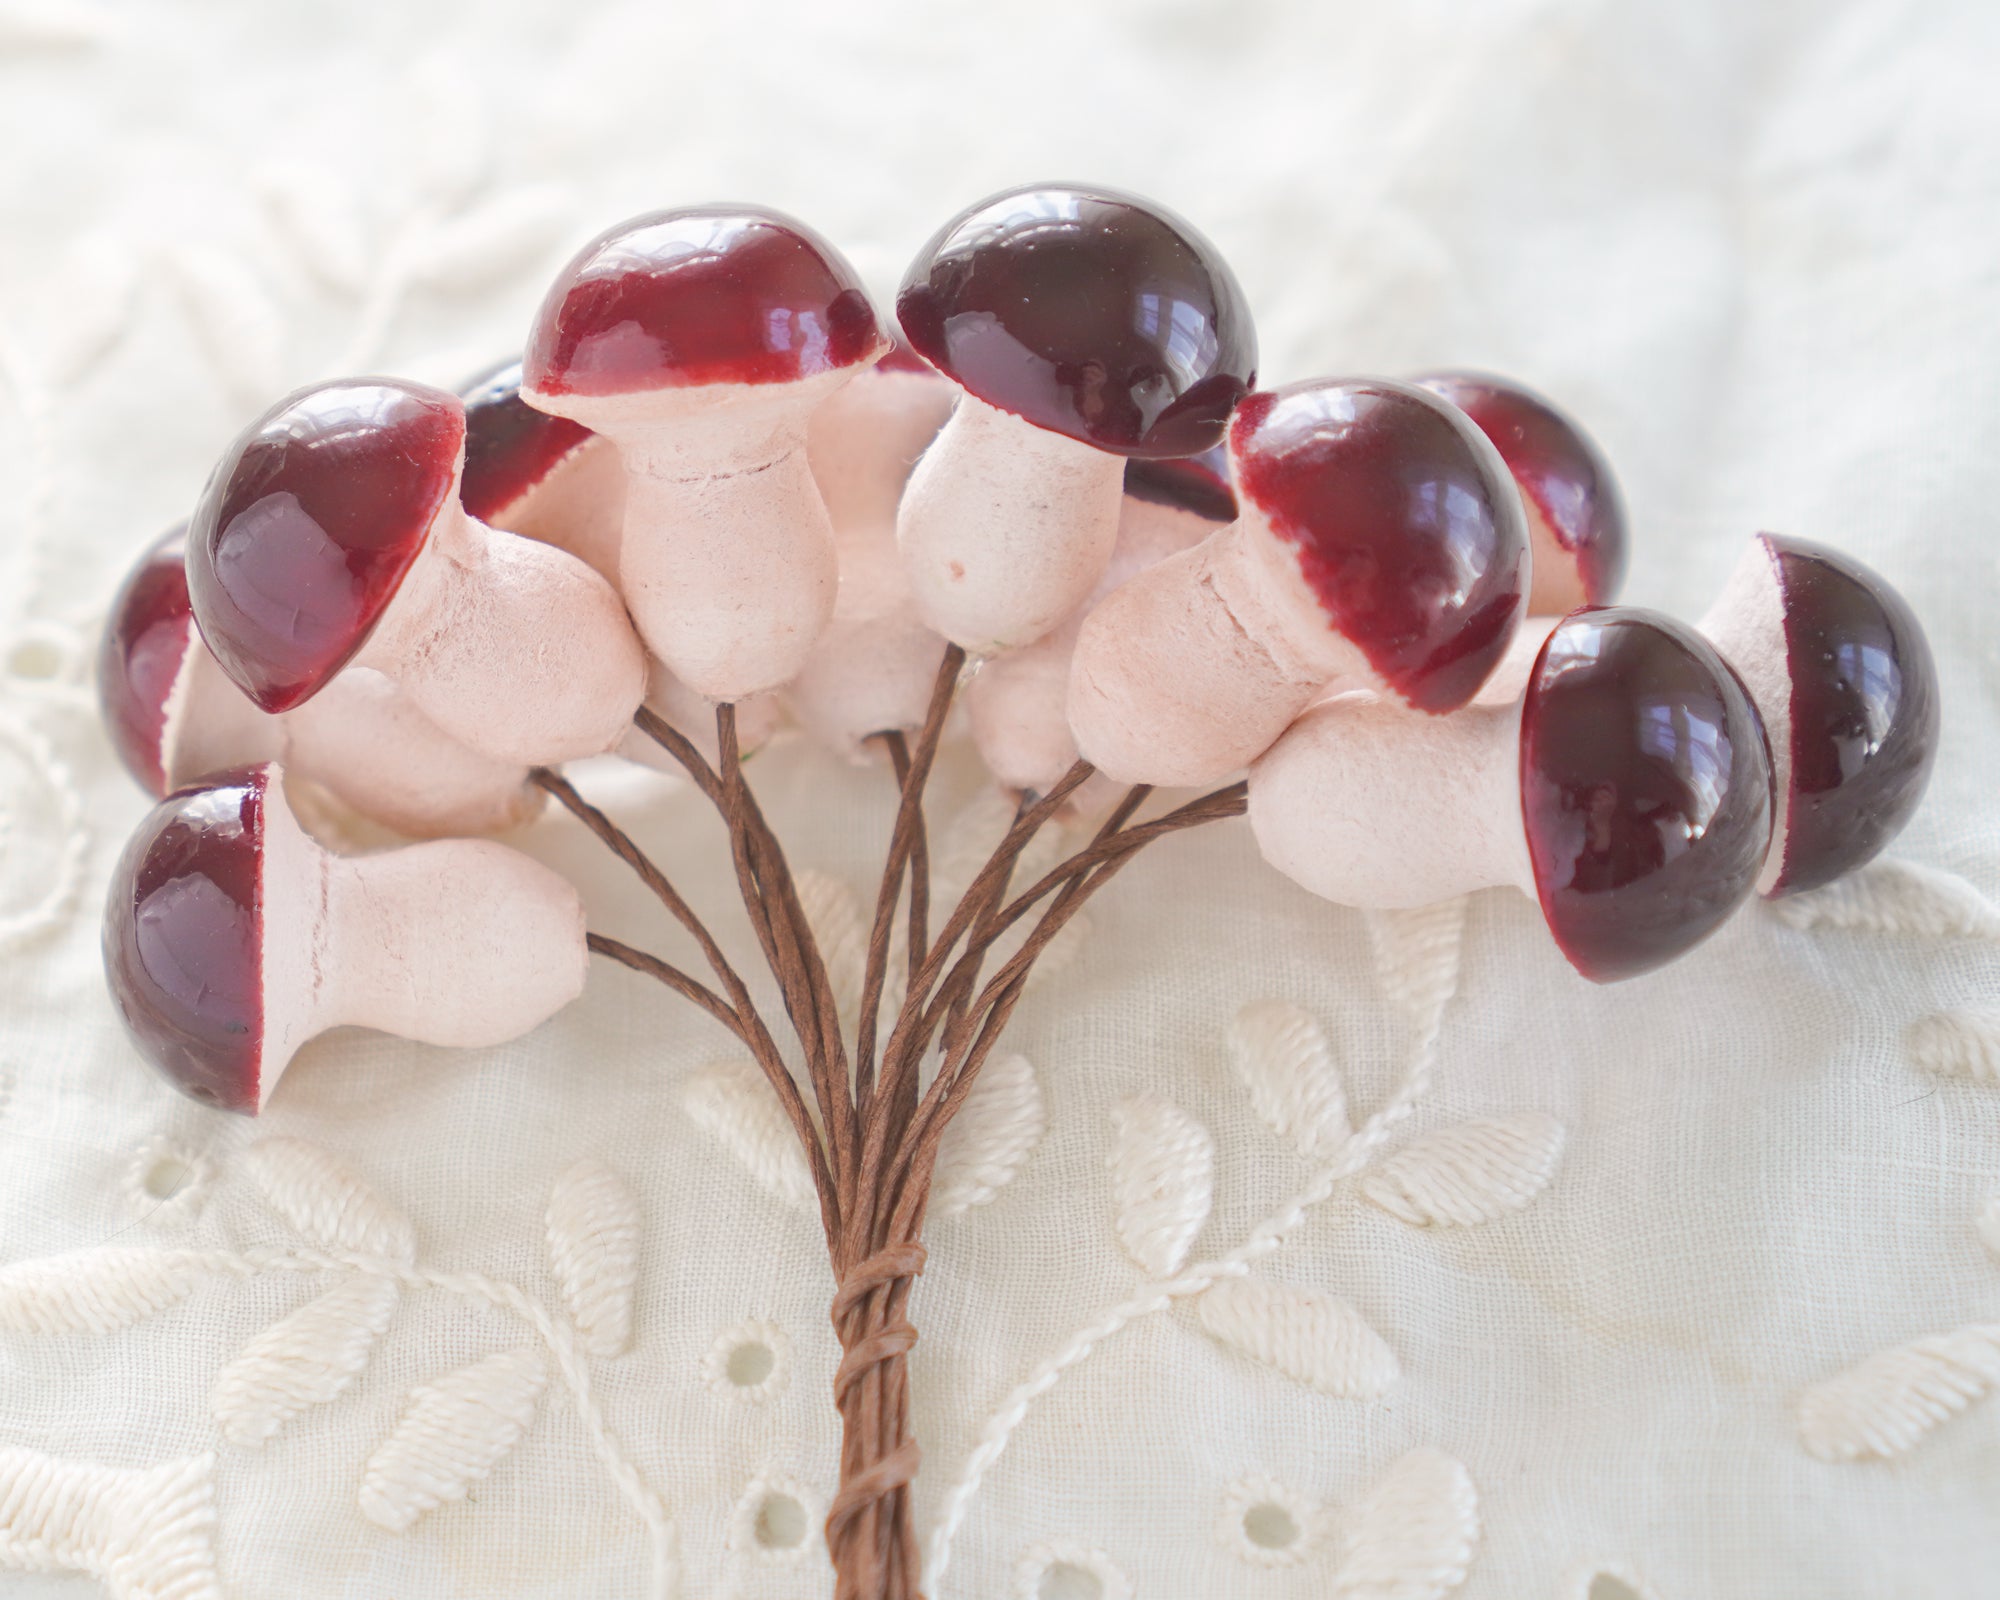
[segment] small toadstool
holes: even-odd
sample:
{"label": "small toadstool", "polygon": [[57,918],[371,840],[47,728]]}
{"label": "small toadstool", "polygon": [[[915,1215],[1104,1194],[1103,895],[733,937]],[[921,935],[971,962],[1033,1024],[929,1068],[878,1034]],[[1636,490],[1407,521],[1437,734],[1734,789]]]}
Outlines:
{"label": "small toadstool", "polygon": [[437,1045],[501,1044],[535,1028],[582,992],[587,960],[583,911],[574,889],[550,868],[490,840],[442,840],[353,859],[330,855],[303,833],[285,801],[278,767],[260,764],[172,794],[144,819],[112,873],[102,944],[110,994],[141,1054],[183,1092],[214,1107],[253,1114],[263,1109],[298,1047],[327,1028],[350,1023]]}
{"label": "small toadstool", "polygon": [[463,406],[445,392],[394,379],[356,379],[312,386],[282,400],[240,436],[212,475],[190,526],[187,556],[190,595],[200,631],[226,673],[262,710],[277,713],[305,704],[352,661],[391,676],[429,718],[462,743],[498,759],[528,764],[554,763],[606,751],[621,737],[644,690],[644,656],[616,592],[580,560],[553,547],[489,529],[464,513],[457,492],[465,429]]}
{"label": "small toadstool", "polygon": [[1626,512],[1618,483],[1602,451],[1581,427],[1544,397],[1511,380],[1486,374],[1432,373],[1413,380],[1464,411],[1496,447],[1521,491],[1530,538],[1533,580],[1527,608],[1532,616],[1561,616],[1582,605],[1605,605],[1615,600],[1629,560]]}
{"label": "small toadstool", "polygon": [[1548,636],[1523,695],[1507,705],[1477,704],[1448,717],[1418,717],[1383,696],[1357,691],[1315,705],[1250,769],[1249,817],[1264,860],[1317,895],[1348,906],[1394,908],[1437,902],[1484,887],[1511,885],[1536,898],[1556,943],[1579,973],[1600,983],[1635,976],[1673,959],[1707,937],[1753,890],[1771,838],[1771,771],[1762,728],[1744,686],[1707,641],[1672,619],[1634,607],[1574,612]]}
{"label": "small toadstool", "polygon": [[1818,887],[1872,859],[1907,823],[1926,789],[1936,750],[1939,720],[1938,674],[1923,630],[1903,598],[1871,569],[1842,553],[1802,539],[1766,534],[1755,538],[1702,627],[1748,686],[1769,735],[1778,801],[1773,845],[1758,886],[1771,897]]}
{"label": "small toadstool", "polygon": [[977,657],[1028,644],[1057,626],[1090,592],[1114,549],[1125,458],[1194,455],[1217,444],[1234,403],[1255,383],[1256,348],[1252,320],[1239,285],[1216,249],[1187,223],[1157,205],[1111,189],[1042,183],[992,196],[947,223],[921,250],[898,293],[897,317],[915,350],[965,391],[951,419],[916,469],[900,509],[899,536],[921,612],[932,627]]}
{"label": "small toadstool", "polygon": [[1086,616],[1071,667],[1068,714],[1081,753],[1116,781],[1164,784],[1208,783],[1248,764],[1330,685],[1379,687],[1418,710],[1441,714],[1465,705],[1500,660],[1520,618],[1528,584],[1528,552],[1520,496],[1492,444],[1455,408],[1426,391],[1386,380],[1320,380],[1251,396],[1239,406],[1229,431],[1229,453],[1241,514],[1228,528],[1128,580]]}
{"label": "small toadstool", "polygon": [[834,539],[805,455],[807,420],[813,409],[888,346],[854,270],[832,246],[789,216],[748,206],[708,205],[652,213],[616,226],[589,243],[560,273],[542,304],[524,360],[522,396],[538,410],[577,421],[615,442],[628,480],[619,587],[648,646],[692,690],[713,700],[734,701],[780,686],[796,673],[833,610],[836,582]]}

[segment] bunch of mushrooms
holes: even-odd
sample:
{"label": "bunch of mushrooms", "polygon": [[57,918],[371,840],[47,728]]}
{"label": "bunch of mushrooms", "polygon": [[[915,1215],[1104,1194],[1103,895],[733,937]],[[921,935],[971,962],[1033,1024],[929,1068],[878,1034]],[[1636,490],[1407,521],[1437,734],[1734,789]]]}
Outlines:
{"label": "bunch of mushrooms", "polygon": [[[530,826],[547,794],[534,773],[603,753],[667,765],[634,716],[721,758],[713,710],[729,705],[737,759],[771,738],[805,737],[848,759],[877,755],[924,722],[940,670],[963,659],[971,741],[1003,789],[1104,812],[1124,787],[1247,781],[1248,823],[1265,861],[1314,893],[1350,906],[1401,907],[1500,885],[1534,896],[1560,952],[1590,979],[1630,978],[1692,948],[1749,897],[1819,886],[1879,852],[1915,810],[1937,741],[1936,677],[1920,627],[1892,588],[1857,562],[1801,540],[1762,535],[1699,627],[1613,601],[1628,560],[1626,507],[1598,445],[1553,403],[1506,379],[1470,372],[1257,385],[1255,335],[1240,287],[1212,243],[1171,211],[1114,189],[1040,183],[988,198],[943,225],[908,270],[887,329],[850,265],[811,228],[756,206],[698,205],[646,214],[599,234],[561,271],[513,359],[451,393],[395,378],[326,381],[278,401],[225,452],[185,524],[145,550],[112,606],[98,672],[106,726],[132,774],[159,801],[114,876],[105,947],[114,996],[143,1053],[188,1092],[242,1111],[261,1107],[294,1047],[335,1020],[468,1045],[531,1028],[581,988],[583,937],[576,897],[512,845],[450,841]],[[308,839],[285,796],[297,788],[423,844],[348,861]],[[509,913],[533,931],[535,983],[516,974],[480,921]],[[422,949],[418,908],[449,905],[452,938]]]}

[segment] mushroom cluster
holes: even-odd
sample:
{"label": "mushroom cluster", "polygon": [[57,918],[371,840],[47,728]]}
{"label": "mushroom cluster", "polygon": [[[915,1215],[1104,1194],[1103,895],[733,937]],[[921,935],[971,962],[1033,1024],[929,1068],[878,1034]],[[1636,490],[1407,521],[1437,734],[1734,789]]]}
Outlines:
{"label": "mushroom cluster", "polygon": [[[532,1029],[580,991],[588,942],[574,891],[494,835],[534,820],[561,764],[604,754],[660,764],[676,737],[721,769],[787,728],[847,760],[895,760],[962,679],[970,736],[995,779],[1030,807],[1045,797],[1130,818],[1147,787],[1246,782],[1249,827],[1266,862],[1313,893],[1352,907],[1399,907],[1504,885],[1535,897],[1558,950],[1587,979],[1627,979],[1688,951],[1750,898],[1819,886],[1878,853],[1918,805],[1937,741],[1937,679],[1921,629],[1894,589],[1858,562],[1802,540],[1763,534],[1698,627],[1615,601],[1629,556],[1626,505],[1597,443],[1548,399],[1484,373],[1324,378],[1259,389],[1251,312],[1215,245],[1162,206],[1106,188],[1040,183],[987,198],[942,226],[908,269],[888,327],[841,253],[800,221],[751,205],[699,205],[646,214],[599,234],[559,273],[514,359],[451,392],[384,376],[324,381],[278,401],[226,450],[184,524],[147,549],[112,605],[98,672],[105,722],[126,766],[157,801],[113,875],[104,943],[112,993],[140,1050],[186,1092],[255,1112],[302,1041],[339,1022],[460,1046]],[[351,859],[310,840],[285,795],[295,785],[420,843]]]}

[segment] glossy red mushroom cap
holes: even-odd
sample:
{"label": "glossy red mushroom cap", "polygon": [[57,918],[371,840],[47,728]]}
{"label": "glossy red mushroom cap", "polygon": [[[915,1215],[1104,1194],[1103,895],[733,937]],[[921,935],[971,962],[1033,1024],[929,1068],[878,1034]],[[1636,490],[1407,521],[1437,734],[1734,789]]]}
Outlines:
{"label": "glossy red mushroom cap", "polygon": [[1464,411],[1496,447],[1520,489],[1534,507],[1556,545],[1574,566],[1573,574],[1534,572],[1535,612],[1556,615],[1580,604],[1603,605],[1613,600],[1623,582],[1630,554],[1624,499],[1608,462],[1591,437],[1574,421],[1542,396],[1508,379],[1480,374],[1438,373],[1414,380]]}
{"label": "glossy red mushroom cap", "polygon": [[598,396],[725,383],[776,385],[875,360],[889,345],[856,272],[834,247],[805,225],[774,211],[739,205],[708,205],[656,212],[620,224],[592,240],[558,275],[540,308],[524,360],[523,382],[532,393]]}
{"label": "glossy red mushroom cap", "polygon": [[1938,740],[1939,702],[1936,667],[1923,629],[1902,597],[1872,570],[1849,556],[1808,541],[1766,534],[1760,538],[1773,563],[1781,593],[1790,688],[1790,767],[1782,867],[1770,893],[1779,894],[1818,887],[1872,859],[1906,825],[1927,787]]}
{"label": "glossy red mushroom cap", "polygon": [[1460,412],[1426,391],[1385,380],[1312,381],[1247,397],[1235,412],[1228,443],[1239,499],[1255,506],[1277,538],[1293,549],[1301,576],[1332,629],[1359,647],[1380,679],[1413,708],[1440,714],[1466,705],[1505,653],[1525,600],[1528,576],[1527,533],[1520,497],[1493,448]]}
{"label": "glossy red mushroom cap", "polygon": [[521,398],[522,361],[517,359],[501,363],[461,389],[466,415],[465,459],[460,488],[461,503],[470,516],[492,524],[546,479],[549,473],[594,434],[576,421],[536,410]]}
{"label": "glossy red mushroom cap", "polygon": [[979,399],[1046,429],[1122,455],[1175,457],[1195,454],[1218,443],[1232,407],[1255,383],[1256,341],[1248,305],[1232,272],[1213,246],[1184,220],[1150,202],[1109,189],[1048,184],[1025,187],[988,198],[951,220],[920,252],[901,285],[896,314],[916,351]]}
{"label": "glossy red mushroom cap", "polygon": [[463,406],[447,392],[400,380],[371,378],[327,383],[300,391],[277,404],[238,438],[212,475],[188,529],[187,570],[192,604],[201,633],[227,674],[263,711],[279,713],[309,700],[364,644],[422,548],[435,516],[451,494],[466,434]]}
{"label": "glossy red mushroom cap", "polygon": [[1577,611],[1557,626],[1540,653],[1526,693],[1520,747],[1521,798],[1534,879],[1547,923],[1563,953],[1583,976],[1604,983],[1641,974],[1681,955],[1714,931],[1752,892],[1772,837],[1771,770],[1762,726],[1740,680],[1698,633],[1659,613],[1628,607]]}
{"label": "glossy red mushroom cap", "polygon": [[1218,445],[1196,456],[1156,459],[1135,458],[1128,461],[1124,473],[1123,493],[1130,498],[1183,510],[1209,521],[1226,524],[1236,519],[1238,511],[1225,445]]}
{"label": "glossy red mushroom cap", "polygon": [[142,1054],[181,1091],[211,1106],[242,1112],[256,1111],[264,1019],[264,938],[263,843],[270,769],[257,766],[170,795],[143,820],[112,873],[103,932],[103,954],[111,996],[130,1035]]}
{"label": "glossy red mushroom cap", "polygon": [[164,742],[167,699],[181,671],[195,633],[183,555],[185,524],[172,528],[147,549],[112,599],[98,653],[96,682],[102,721],[118,758],[143,789],[157,799],[166,793]]}

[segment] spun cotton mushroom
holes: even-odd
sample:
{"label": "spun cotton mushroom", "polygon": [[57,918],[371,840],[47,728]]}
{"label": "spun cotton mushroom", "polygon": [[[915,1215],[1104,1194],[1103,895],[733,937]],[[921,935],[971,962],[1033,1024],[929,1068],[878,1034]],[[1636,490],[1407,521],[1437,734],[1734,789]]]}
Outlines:
{"label": "spun cotton mushroom", "polygon": [[1542,396],[1509,379],[1476,373],[1433,373],[1413,381],[1464,411],[1495,446],[1522,493],[1532,556],[1532,581],[1527,608],[1532,616],[1561,616],[1583,604],[1604,605],[1616,599],[1629,559],[1627,518],[1620,488],[1604,454],[1581,426]]}
{"label": "spun cotton mushroom", "polygon": [[99,652],[97,682],[103,720],[128,771],[155,798],[231,767],[281,758],[295,777],[312,780],[358,814],[414,838],[502,831],[528,821],[540,811],[547,796],[527,782],[526,768],[463,747],[424,716],[390,680],[367,668],[349,666],[308,702],[281,716],[261,711],[229,680],[194,628],[183,556],[183,530],[176,527],[146,552],[112,602]]}
{"label": "spun cotton mushroom", "polygon": [[984,663],[964,691],[972,734],[988,770],[1002,786],[1029,795],[1052,789],[1079,756],[1067,709],[1071,658],[1088,609],[1136,573],[1197,544],[1237,514],[1224,453],[1219,449],[1182,461],[1128,461],[1118,534],[1112,557],[1090,597],[1058,627],[1034,642]]}
{"label": "spun cotton mushroom", "polygon": [[1802,539],[1762,533],[1753,540],[1702,628],[1738,672],[1761,713],[1769,739],[1778,799],[1773,846],[1757,886],[1772,897],[1819,886],[1871,860],[1908,823],[1927,785],[1937,746],[1939,705],[1936,668],[1922,628],[1902,597],[1871,569],[1848,555]]}
{"label": "spun cotton mushroom", "polygon": [[1520,496],[1495,448],[1457,408],[1412,385],[1373,379],[1307,382],[1245,399],[1230,425],[1229,454],[1241,515],[1197,547],[1160,562],[1120,586],[1084,619],[1071,668],[1068,715],[1081,753],[1114,780],[1167,785],[1212,782],[1254,760],[1330,684],[1378,687],[1422,712],[1451,712],[1469,701],[1504,653],[1522,612],[1530,567]]}
{"label": "spun cotton mushroom", "polygon": [[1233,405],[1255,382],[1256,348],[1251,316],[1235,278],[1215,248],[1186,222],[1153,203],[1111,189],[1041,184],[993,195],[948,222],[919,252],[897,296],[897,315],[914,349],[965,391],[949,422],[914,473],[900,509],[899,536],[920,610],[933,628],[977,656],[1025,645],[1057,626],[1090,592],[1114,549],[1125,458],[1188,456],[1216,445]]}
{"label": "spun cotton mushroom", "polygon": [[955,388],[900,345],[872,369],[836,392],[814,412],[808,427],[808,461],[828,510],[839,557],[838,593],[832,618],[784,695],[806,730],[836,752],[860,760],[870,735],[920,727],[928,708],[945,641],[919,618],[896,536],[897,507],[913,466],[951,413]]}
{"label": "spun cotton mushroom", "polygon": [[554,547],[488,529],[464,512],[457,494],[466,423],[461,402],[442,391],[393,379],[359,379],[315,385],[282,400],[240,436],[213,474],[190,525],[187,556],[189,592],[200,631],[230,679],[264,711],[283,712],[305,704],[352,661],[392,677],[429,719],[466,745],[505,762],[553,763],[606,751],[621,737],[644,690],[644,655],[616,592],[584,563]]}
{"label": "spun cotton mushroom", "polygon": [[466,408],[466,454],[460,494],[467,513],[487,525],[569,551],[616,586],[625,501],[625,473],[614,445],[576,422],[536,410],[520,397],[522,363],[517,359],[499,364],[460,391]]}
{"label": "spun cotton mushroom", "polygon": [[1507,705],[1474,705],[1447,717],[1416,716],[1383,696],[1358,691],[1317,704],[1251,767],[1249,819],[1264,860],[1317,895],[1353,907],[1408,907],[1505,884],[1536,897],[1558,947],[1582,975],[1601,983],[1638,975],[1677,957],[1708,936],[1753,891],[1772,836],[1771,770],[1762,729],[1744,686],[1709,643],[1683,624],[1637,607],[1577,611],[1550,633],[1521,697]]}
{"label": "spun cotton mushroom", "polygon": [[648,646],[690,689],[713,700],[735,701],[779,686],[796,674],[832,612],[838,575],[833,535],[805,454],[807,417],[889,345],[852,267],[825,241],[789,216],[750,207],[715,205],[656,212],[616,226],[589,243],[560,273],[541,306],[524,360],[522,396],[537,409],[581,423],[615,443],[628,479],[618,585]]}
{"label": "spun cotton mushroom", "polygon": [[327,1028],[350,1023],[434,1044],[472,1046],[499,1044],[532,1030],[582,992],[587,956],[582,906],[572,886],[542,864],[492,841],[442,840],[352,859],[331,855],[304,835],[285,800],[278,767],[253,766],[169,796],[142,822],[112,873],[102,945],[111,995],[138,1050],[181,1091],[209,1105],[253,1114],[263,1109],[299,1046]]}

